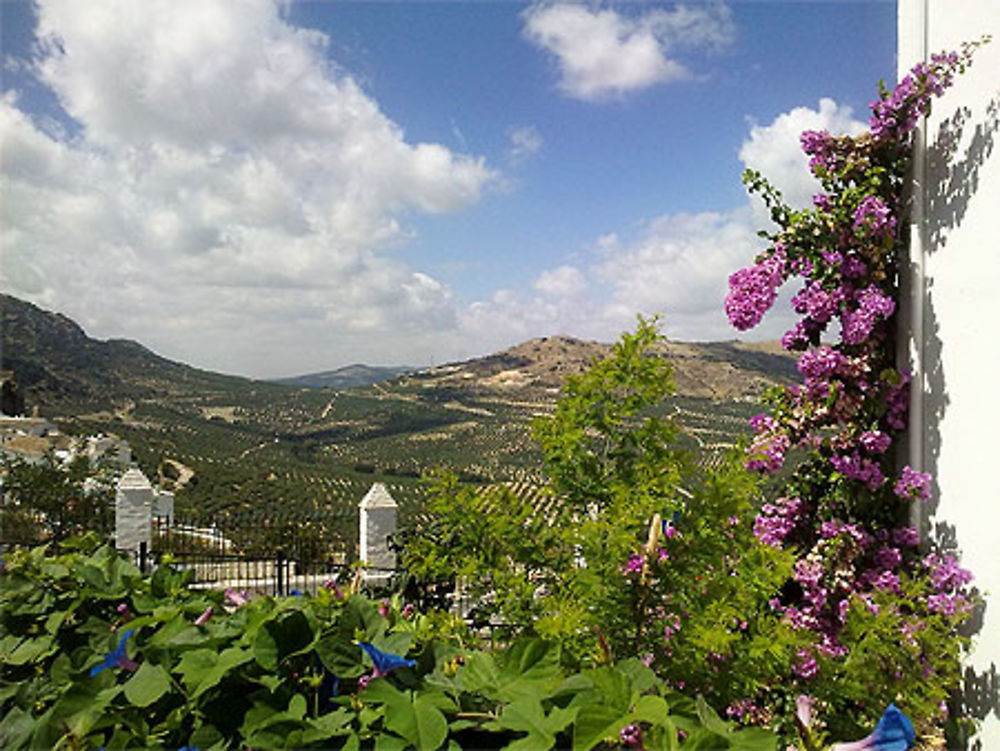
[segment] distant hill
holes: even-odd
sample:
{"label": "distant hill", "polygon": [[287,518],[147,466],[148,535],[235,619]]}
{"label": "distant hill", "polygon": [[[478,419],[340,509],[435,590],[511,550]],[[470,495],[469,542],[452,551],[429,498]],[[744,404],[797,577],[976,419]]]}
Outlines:
{"label": "distant hill", "polygon": [[[423,388],[473,393],[483,397],[494,391],[511,395],[518,392],[552,395],[557,391],[566,376],[584,371],[591,363],[608,355],[611,348],[610,344],[559,335],[533,339],[491,355],[462,362],[452,363],[405,375],[398,381],[421,384]],[[699,343],[666,341],[658,350],[674,367],[678,396],[727,400],[760,396],[771,385],[796,378],[795,361],[775,342],[758,343],[728,342]]]}
{"label": "distant hill", "polygon": [[[309,514],[332,509],[348,520],[372,482],[385,482],[399,503],[403,520],[422,510],[427,492],[419,477],[429,469],[447,468],[466,481],[504,486],[533,497],[543,483],[541,460],[531,427],[537,416],[550,414],[563,381],[609,353],[610,344],[559,336],[535,338],[491,355],[400,374],[389,369],[354,366],[274,383],[211,373],[169,360],[132,341],[93,339],[67,317],[0,294],[0,372],[12,371],[29,412],[37,406],[69,434],[111,433],[127,441],[146,475],[177,491],[178,510],[207,518],[275,511]],[[746,436],[748,418],[759,410],[759,397],[768,386],[795,379],[794,361],[775,344],[664,342],[661,352],[674,365],[677,395],[662,406],[685,430],[685,441],[702,450],[707,461]],[[182,485],[171,485],[180,474],[187,478]]]}
{"label": "distant hill", "polygon": [[372,366],[361,364],[352,364],[333,370],[279,379],[269,379],[274,383],[311,388],[332,388],[340,390],[369,386],[389,380],[419,369],[411,366]]}
{"label": "distant hill", "polygon": [[247,379],[208,372],[169,360],[154,353],[135,341],[120,339],[103,341],[90,338],[80,326],[62,314],[47,311],[11,296],[0,294],[0,370],[12,370],[28,404],[57,412],[114,408],[130,401],[149,399],[185,398],[195,393],[218,392],[246,389],[252,382]]}
{"label": "distant hill", "polygon": [[[90,338],[80,326],[62,314],[46,311],[30,303],[0,293],[0,370],[12,370],[28,404],[57,412],[109,409],[140,401],[202,400],[212,396],[226,397],[236,405],[243,395],[275,391],[272,398],[295,388],[349,390],[379,385],[383,393],[420,394],[438,402],[451,397],[513,397],[551,401],[566,376],[582,372],[591,362],[607,355],[612,345],[560,335],[536,338],[487,356],[421,370],[405,366],[380,367],[355,364],[334,370],[265,382],[204,371],[161,357],[135,341],[116,339],[102,341]],[[675,368],[678,396],[723,400],[757,397],[770,385],[795,378],[794,360],[775,343],[749,343],[735,342],[693,343],[668,341],[661,350]]]}

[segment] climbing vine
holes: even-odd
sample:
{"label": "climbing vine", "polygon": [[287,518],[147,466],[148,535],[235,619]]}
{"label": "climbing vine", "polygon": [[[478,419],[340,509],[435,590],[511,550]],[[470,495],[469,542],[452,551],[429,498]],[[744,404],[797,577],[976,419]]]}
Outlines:
{"label": "climbing vine", "polygon": [[753,437],[746,454],[746,467],[765,474],[779,471],[794,450],[806,456],[796,464],[781,496],[764,505],[754,524],[755,535],[766,544],[796,552],[793,577],[771,605],[787,624],[816,634],[816,646],[801,651],[794,670],[798,687],[830,708],[829,717],[860,716],[882,710],[881,698],[897,698],[903,710],[925,725],[939,722],[947,715],[946,697],[957,686],[960,651],[968,642],[957,631],[978,600],[969,586],[972,577],[951,553],[922,549],[919,530],[909,524],[910,504],[928,502],[933,485],[930,474],[897,463],[895,449],[907,425],[909,373],[896,367],[895,329],[899,296],[899,269],[907,247],[907,173],[915,126],[931,105],[971,63],[975,50],[990,40],[984,38],[915,66],[892,91],[880,86],[866,133],[854,137],[807,130],[800,143],[822,188],[809,208],[794,211],[760,173],[749,171],[743,176],[749,190],[763,198],[778,229],[765,235],[770,243],[751,266],[732,274],[725,309],[736,329],[752,329],[773,305],[782,284],[796,277],[804,283],[791,299],[799,320],[781,339],[785,349],[801,352],[797,365],[802,383],[771,392],[769,413],[752,418]]}

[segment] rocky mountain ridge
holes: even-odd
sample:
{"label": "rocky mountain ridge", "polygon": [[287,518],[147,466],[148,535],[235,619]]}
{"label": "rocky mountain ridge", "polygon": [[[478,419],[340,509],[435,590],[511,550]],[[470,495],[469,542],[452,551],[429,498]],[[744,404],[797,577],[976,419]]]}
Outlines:
{"label": "rocky mountain ridge", "polygon": [[[0,295],[0,369],[13,371],[29,404],[57,411],[106,408],[141,399],[185,400],[195,394],[236,394],[258,389],[305,388],[343,389],[373,385],[390,390],[400,386],[417,386],[425,393],[537,398],[552,398],[567,375],[579,373],[609,352],[612,344],[578,339],[564,335],[535,338],[487,356],[401,374],[405,368],[382,368],[360,365],[272,382],[262,382],[200,370],[157,355],[137,342],[125,340],[100,341],[89,337],[73,320],[7,295]],[[795,378],[794,361],[775,343],[712,342],[705,343],[664,341],[659,350],[674,366],[678,395],[725,400],[757,397],[770,385]]]}

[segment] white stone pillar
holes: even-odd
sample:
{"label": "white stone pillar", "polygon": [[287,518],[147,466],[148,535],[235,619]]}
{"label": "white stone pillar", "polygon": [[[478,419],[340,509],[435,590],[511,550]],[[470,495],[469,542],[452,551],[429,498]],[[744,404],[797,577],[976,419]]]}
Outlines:
{"label": "white stone pillar", "polygon": [[360,557],[362,562],[375,570],[366,575],[366,580],[387,580],[396,564],[396,555],[389,547],[388,537],[395,532],[397,524],[397,504],[382,483],[374,483],[359,505],[360,515]]}
{"label": "white stone pillar", "polygon": [[152,508],[152,516],[159,518],[162,523],[169,527],[173,526],[174,514],[174,503],[175,495],[173,492],[156,489],[154,492],[154,496]]}
{"label": "white stone pillar", "polygon": [[115,530],[116,548],[138,554],[141,542],[145,542],[149,546],[151,539],[151,525],[154,491],[149,481],[139,469],[132,468],[123,475],[117,484],[115,507]]}

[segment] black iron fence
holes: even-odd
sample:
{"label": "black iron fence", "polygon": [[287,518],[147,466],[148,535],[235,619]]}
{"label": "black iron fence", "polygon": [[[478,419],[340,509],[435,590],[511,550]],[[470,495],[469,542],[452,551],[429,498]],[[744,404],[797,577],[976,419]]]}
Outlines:
{"label": "black iron fence", "polygon": [[[158,565],[167,565],[191,572],[193,587],[244,591],[249,594],[281,596],[299,594],[313,594],[325,587],[359,587],[375,598],[401,592],[404,600],[422,611],[447,610],[458,614],[477,635],[494,645],[509,640],[514,627],[499,620],[461,581],[420,581],[404,570],[358,566],[352,546],[343,544],[342,538],[331,536],[320,545],[315,534],[298,535],[289,525],[262,524],[262,528],[282,531],[275,539],[279,544],[271,548],[262,544],[266,537],[257,537],[258,543],[247,549],[237,543],[241,534],[212,523],[190,524],[179,519],[153,518],[151,539],[128,553],[143,573],[152,573]],[[55,540],[38,538],[28,540],[0,541],[0,557],[13,547],[26,547]]]}

